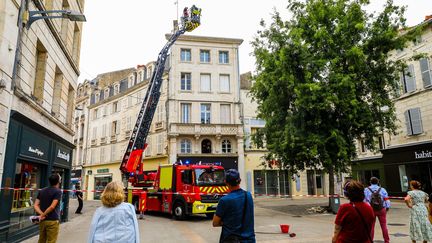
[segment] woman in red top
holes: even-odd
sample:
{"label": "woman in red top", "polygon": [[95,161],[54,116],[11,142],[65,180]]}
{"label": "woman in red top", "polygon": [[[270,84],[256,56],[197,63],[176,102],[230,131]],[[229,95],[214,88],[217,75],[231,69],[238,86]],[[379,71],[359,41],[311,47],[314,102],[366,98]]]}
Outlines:
{"label": "woman in red top", "polygon": [[364,202],[364,186],[359,181],[351,180],[346,183],[344,187],[344,195],[351,201],[348,203],[342,204],[339,209],[335,221],[335,228],[332,243],[372,243],[373,241],[371,234],[371,230],[375,220],[373,209],[368,203]]}

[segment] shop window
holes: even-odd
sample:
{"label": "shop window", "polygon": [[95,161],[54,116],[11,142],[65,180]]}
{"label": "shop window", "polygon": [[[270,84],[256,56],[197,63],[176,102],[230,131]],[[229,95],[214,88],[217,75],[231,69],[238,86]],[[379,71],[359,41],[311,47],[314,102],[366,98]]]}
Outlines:
{"label": "shop window", "polygon": [[366,185],[370,185],[370,179],[371,177],[375,177],[380,178],[380,175],[379,170],[375,169],[371,170],[366,170],[360,171],[359,179],[362,183]]}
{"label": "shop window", "polygon": [[94,200],[99,200],[101,199],[101,195],[107,184],[111,182],[112,180],[112,176],[100,176],[96,177],[95,176],[95,181],[94,183],[95,187]]}
{"label": "shop window", "polygon": [[37,189],[41,188],[41,166],[34,164],[26,162],[18,162],[16,165],[17,170],[15,175],[14,188],[26,188],[23,190],[14,190],[11,210],[10,225],[9,232],[14,232],[32,225],[28,218],[34,214],[33,206],[37,196]]}
{"label": "shop window", "polygon": [[212,151],[212,145],[210,140],[206,139],[204,139],[201,144],[202,148],[202,153],[211,153]]}

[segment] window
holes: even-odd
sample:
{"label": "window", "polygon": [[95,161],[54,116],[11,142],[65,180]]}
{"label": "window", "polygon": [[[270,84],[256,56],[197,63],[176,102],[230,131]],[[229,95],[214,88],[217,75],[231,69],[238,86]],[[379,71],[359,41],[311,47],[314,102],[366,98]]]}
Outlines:
{"label": "window", "polygon": [[[78,26],[79,25],[75,23],[74,26],[73,38],[72,55],[73,60],[77,63],[78,63],[80,53],[81,39],[81,32]],[[109,96],[104,96],[107,97]]]}
{"label": "window", "polygon": [[119,84],[116,84],[114,87],[114,95],[118,94],[120,90],[120,88]]}
{"label": "window", "polygon": [[416,46],[422,43],[423,41],[422,37],[423,36],[420,35],[416,36],[414,41],[413,42],[414,45]]}
{"label": "window", "polygon": [[[61,23],[61,28],[60,35],[63,42],[64,44],[65,42],[66,46],[69,46],[68,40],[68,36],[70,20],[66,18],[62,18]],[[69,0],[63,0],[62,6],[62,10],[69,10],[70,8],[68,1]]]}
{"label": "window", "polygon": [[181,59],[181,61],[186,62],[190,62],[191,60],[191,49],[181,49],[181,55],[180,53]]}
{"label": "window", "polygon": [[211,153],[212,151],[212,145],[210,140],[208,139],[204,139],[201,144],[201,149],[202,153]]}
{"label": "window", "polygon": [[191,153],[192,149],[191,151],[191,141],[188,139],[182,139],[180,145],[181,143],[181,146],[180,153],[184,154]]}
{"label": "window", "polygon": [[125,126],[126,131],[130,131],[132,127],[131,119],[133,118],[129,117],[131,116],[127,117],[126,122],[126,128]]}
{"label": "window", "polygon": [[162,103],[160,103],[157,107],[156,113],[157,111],[157,117],[156,121],[161,122],[159,121],[163,121],[163,113],[164,107]]}
{"label": "window", "polygon": [[203,63],[209,63],[210,61],[210,51],[208,50],[200,50],[200,62]]}
{"label": "window", "polygon": [[188,91],[192,90],[191,89],[191,73],[181,73],[181,90]]}
{"label": "window", "polygon": [[380,135],[378,138],[378,142],[379,148],[380,150],[385,149],[385,144],[384,135]]}
{"label": "window", "polygon": [[60,114],[60,110],[61,96],[62,91],[63,75],[61,71],[57,66],[56,68],[54,80],[54,87],[52,103],[52,112],[55,116]]}
{"label": "window", "polygon": [[104,117],[108,115],[109,111],[108,110],[108,105],[106,105],[102,108],[103,110],[103,115]]}
{"label": "window", "polygon": [[229,104],[221,104],[220,107],[220,114],[221,124],[227,124],[231,123],[231,120],[230,113],[231,115],[230,106]]}
{"label": "window", "polygon": [[104,163],[105,161],[105,147],[101,147],[100,154],[100,163]]}
{"label": "window", "polygon": [[220,92],[230,92],[230,80],[229,75],[220,75],[219,79],[220,85]]}
{"label": "window", "polygon": [[359,141],[360,151],[361,153],[365,153],[366,151],[365,142],[364,144],[364,139],[360,139]]}
{"label": "window", "polygon": [[222,153],[232,153],[231,142],[228,140],[223,140],[222,143]]}
{"label": "window", "polygon": [[97,148],[95,148],[91,150],[91,157],[90,157],[91,159],[90,164],[95,164],[96,162]]}
{"label": "window", "polygon": [[147,146],[145,150],[145,156],[149,156],[151,155],[152,145],[151,141],[151,137],[150,134],[147,138],[146,142],[147,144]]}
{"label": "window", "polygon": [[229,58],[228,53],[229,55],[228,51],[219,51],[219,63],[222,64],[228,64],[229,62]]}
{"label": "window", "polygon": [[210,74],[201,74],[200,79],[200,90],[203,92],[210,92],[211,90],[211,78]]}
{"label": "window", "polygon": [[407,110],[405,113],[404,112],[406,123],[407,131],[407,135],[417,135],[423,133],[422,122],[421,117],[420,108],[415,108]]}
{"label": "window", "polygon": [[402,83],[404,93],[406,93],[411,92],[416,90],[416,81],[414,73],[414,68],[413,64],[410,64],[401,75],[401,85]]}
{"label": "window", "polygon": [[157,137],[157,154],[162,154],[163,150],[163,138],[162,134],[159,134]]}
{"label": "window", "polygon": [[107,135],[107,124],[103,124],[102,127],[102,132],[101,137],[106,137]]}
{"label": "window", "polygon": [[98,111],[97,113],[98,109],[94,109],[93,112],[93,120],[99,119],[98,118]]}
{"label": "window", "polygon": [[110,96],[109,93],[110,89],[108,88],[107,87],[104,91],[104,98],[106,99]]}
{"label": "window", "polygon": [[112,107],[112,113],[113,113],[120,111],[118,110],[119,106],[118,107],[118,102],[116,101],[117,102],[113,102]]}
{"label": "window", "polygon": [[431,86],[432,82],[432,74],[429,59],[427,58],[421,58],[419,61],[421,70],[422,78],[424,86],[425,87]]}
{"label": "window", "polygon": [[42,103],[43,101],[44,88],[46,72],[47,60],[48,55],[46,49],[38,39],[37,43],[36,52],[36,69],[34,85],[33,90],[33,96],[36,100],[37,102]]}
{"label": "window", "polygon": [[96,139],[97,137],[97,127],[93,127],[93,130],[92,139]]}
{"label": "window", "polygon": [[111,151],[110,160],[113,161],[117,160],[116,156],[117,154],[117,144],[111,144]]}
{"label": "window", "polygon": [[211,120],[211,105],[209,104],[201,104],[201,123],[204,124],[209,124]]}
{"label": "window", "polygon": [[127,103],[128,101],[127,106],[127,107],[131,107],[133,104],[133,97],[132,96],[128,96],[127,99]]}
{"label": "window", "polygon": [[118,134],[119,128],[118,128],[119,126],[118,121],[113,121],[111,124],[111,136]]}
{"label": "window", "polygon": [[191,121],[191,104],[181,104],[181,122],[184,123],[190,123]]}

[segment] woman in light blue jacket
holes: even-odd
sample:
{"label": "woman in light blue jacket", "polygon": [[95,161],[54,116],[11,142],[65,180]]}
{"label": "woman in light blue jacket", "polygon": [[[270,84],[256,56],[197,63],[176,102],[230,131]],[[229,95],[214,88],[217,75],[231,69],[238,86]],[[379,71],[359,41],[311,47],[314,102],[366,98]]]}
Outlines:
{"label": "woman in light blue jacket", "polygon": [[123,186],[120,182],[111,182],[106,187],[102,194],[101,199],[103,206],[98,208],[95,213],[92,220],[88,242],[91,243],[112,243],[116,242],[129,243],[139,243],[139,233],[138,224],[134,207],[129,203],[123,202],[125,197]]}

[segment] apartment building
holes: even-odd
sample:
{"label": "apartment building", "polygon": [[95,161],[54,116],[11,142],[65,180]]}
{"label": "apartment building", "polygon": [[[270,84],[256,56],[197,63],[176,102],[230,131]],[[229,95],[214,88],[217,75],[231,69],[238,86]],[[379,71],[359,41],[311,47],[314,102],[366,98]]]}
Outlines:
{"label": "apartment building", "polygon": [[[394,99],[396,110],[398,130],[396,135],[385,133],[377,139],[379,146],[380,152],[368,151],[360,139],[357,143],[359,157],[352,169],[353,176],[367,183],[372,175],[381,178],[381,183],[391,195],[405,195],[409,188],[408,181],[413,180],[421,181],[424,192],[432,193],[432,65],[432,16],[427,16],[421,24],[423,28],[421,35],[402,50],[395,51],[392,56],[395,60],[405,60],[408,66],[400,76],[399,94]],[[426,54],[418,59],[413,57],[419,54]]]}
{"label": "apartment building", "polygon": [[[5,0],[0,5],[0,153],[0,175],[1,187],[30,188],[34,190],[1,190],[0,195],[0,242],[17,242],[37,233],[38,227],[29,222],[28,217],[34,214],[33,206],[36,197],[37,189],[47,186],[48,182],[47,178],[52,173],[59,173],[62,177],[62,188],[69,188],[72,154],[74,129],[72,125],[74,109],[74,101],[79,73],[80,48],[82,23],[62,18],[39,20],[33,22],[27,21],[25,12],[30,11],[61,10],[72,10],[83,13],[84,0],[64,0],[60,1],[44,0],[27,1]],[[63,196],[62,203],[64,208],[68,208],[68,198]],[[66,209],[61,216],[61,220],[67,220],[68,216]],[[24,24],[23,29],[17,25],[22,19]],[[20,8],[23,14],[19,16]]]}
{"label": "apartment building", "polygon": [[[243,40],[239,39],[185,35],[180,37],[171,48],[170,63],[167,92],[168,96],[166,111],[167,111],[169,163],[180,162],[194,164],[201,163],[221,165],[226,169],[235,168],[239,170],[244,179],[244,140],[241,118],[240,81],[238,49]],[[245,179],[241,184],[245,186]]]}
{"label": "apartment building", "polygon": [[[86,141],[85,145],[86,151],[82,163],[83,170],[82,177],[84,188],[90,191],[84,197],[88,199],[100,199],[101,192],[108,183],[114,180],[121,181],[122,177],[119,167],[130,137],[147,90],[148,85],[155,63],[151,62],[146,65],[139,65],[135,68],[117,71],[99,75],[96,79],[92,81],[97,87],[91,92],[90,99],[90,103],[88,107],[88,131],[84,136]],[[166,137],[166,123],[164,107],[167,95],[166,90],[166,83],[165,81],[160,91],[162,92],[159,103],[156,110],[147,141],[148,146],[143,155],[143,160],[146,170],[155,170],[161,164],[166,164],[168,160]]]}

